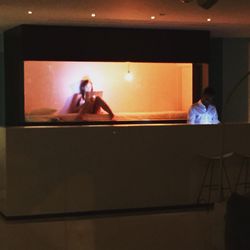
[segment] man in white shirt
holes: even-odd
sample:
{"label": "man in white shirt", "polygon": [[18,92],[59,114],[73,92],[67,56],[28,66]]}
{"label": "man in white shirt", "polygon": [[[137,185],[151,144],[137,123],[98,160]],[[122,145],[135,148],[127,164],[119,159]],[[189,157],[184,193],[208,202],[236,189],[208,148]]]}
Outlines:
{"label": "man in white shirt", "polygon": [[187,120],[188,124],[216,124],[220,123],[217,112],[216,107],[212,104],[215,93],[213,89],[210,87],[206,87],[203,92],[200,100],[192,105],[189,110],[188,114],[188,118]]}

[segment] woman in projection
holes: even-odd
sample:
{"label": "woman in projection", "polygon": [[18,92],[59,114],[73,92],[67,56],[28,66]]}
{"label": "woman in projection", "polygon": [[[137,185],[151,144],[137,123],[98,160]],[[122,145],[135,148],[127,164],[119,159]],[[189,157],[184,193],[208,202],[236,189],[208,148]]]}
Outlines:
{"label": "woman in projection", "polygon": [[101,108],[108,113],[111,119],[115,116],[114,115],[112,111],[108,105],[101,97],[97,96],[95,96],[95,94],[93,90],[93,83],[88,79],[83,79],[80,84],[79,93],[74,95],[71,104],[69,108],[69,112],[72,113],[78,113],[79,115],[84,114],[97,114],[100,112]]}

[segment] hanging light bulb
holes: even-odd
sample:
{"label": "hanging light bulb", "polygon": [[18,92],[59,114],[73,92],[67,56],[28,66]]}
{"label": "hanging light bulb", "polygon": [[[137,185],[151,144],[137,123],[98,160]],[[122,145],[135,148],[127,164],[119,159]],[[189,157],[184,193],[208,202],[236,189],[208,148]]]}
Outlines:
{"label": "hanging light bulb", "polygon": [[133,79],[133,75],[130,71],[129,64],[128,62],[128,70],[125,76],[125,80],[130,81],[134,80]]}
{"label": "hanging light bulb", "polygon": [[131,72],[129,71],[128,71],[125,76],[125,79],[128,81],[132,81],[133,80],[133,76]]}

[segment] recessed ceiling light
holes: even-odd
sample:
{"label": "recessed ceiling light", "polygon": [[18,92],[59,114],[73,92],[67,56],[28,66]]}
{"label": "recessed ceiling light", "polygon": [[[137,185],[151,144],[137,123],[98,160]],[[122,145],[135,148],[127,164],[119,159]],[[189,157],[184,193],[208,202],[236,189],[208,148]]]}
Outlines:
{"label": "recessed ceiling light", "polygon": [[91,17],[95,17],[96,15],[97,14],[93,13],[92,12]]}
{"label": "recessed ceiling light", "polygon": [[29,10],[28,13],[30,16],[32,13],[32,11]]}
{"label": "recessed ceiling light", "polygon": [[211,22],[211,18],[207,18],[207,22]]}
{"label": "recessed ceiling light", "polygon": [[152,16],[150,17],[152,20],[156,18],[155,16]]}

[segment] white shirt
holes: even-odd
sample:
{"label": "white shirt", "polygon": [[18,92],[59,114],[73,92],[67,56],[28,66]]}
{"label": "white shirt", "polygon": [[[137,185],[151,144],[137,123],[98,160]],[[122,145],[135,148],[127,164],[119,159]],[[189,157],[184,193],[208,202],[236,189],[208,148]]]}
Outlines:
{"label": "white shirt", "polygon": [[206,109],[206,106],[199,100],[198,102],[193,104],[189,110],[188,115],[188,121],[186,121],[190,124],[217,124],[221,122],[218,119],[218,115],[215,106],[211,105],[209,105]]}

